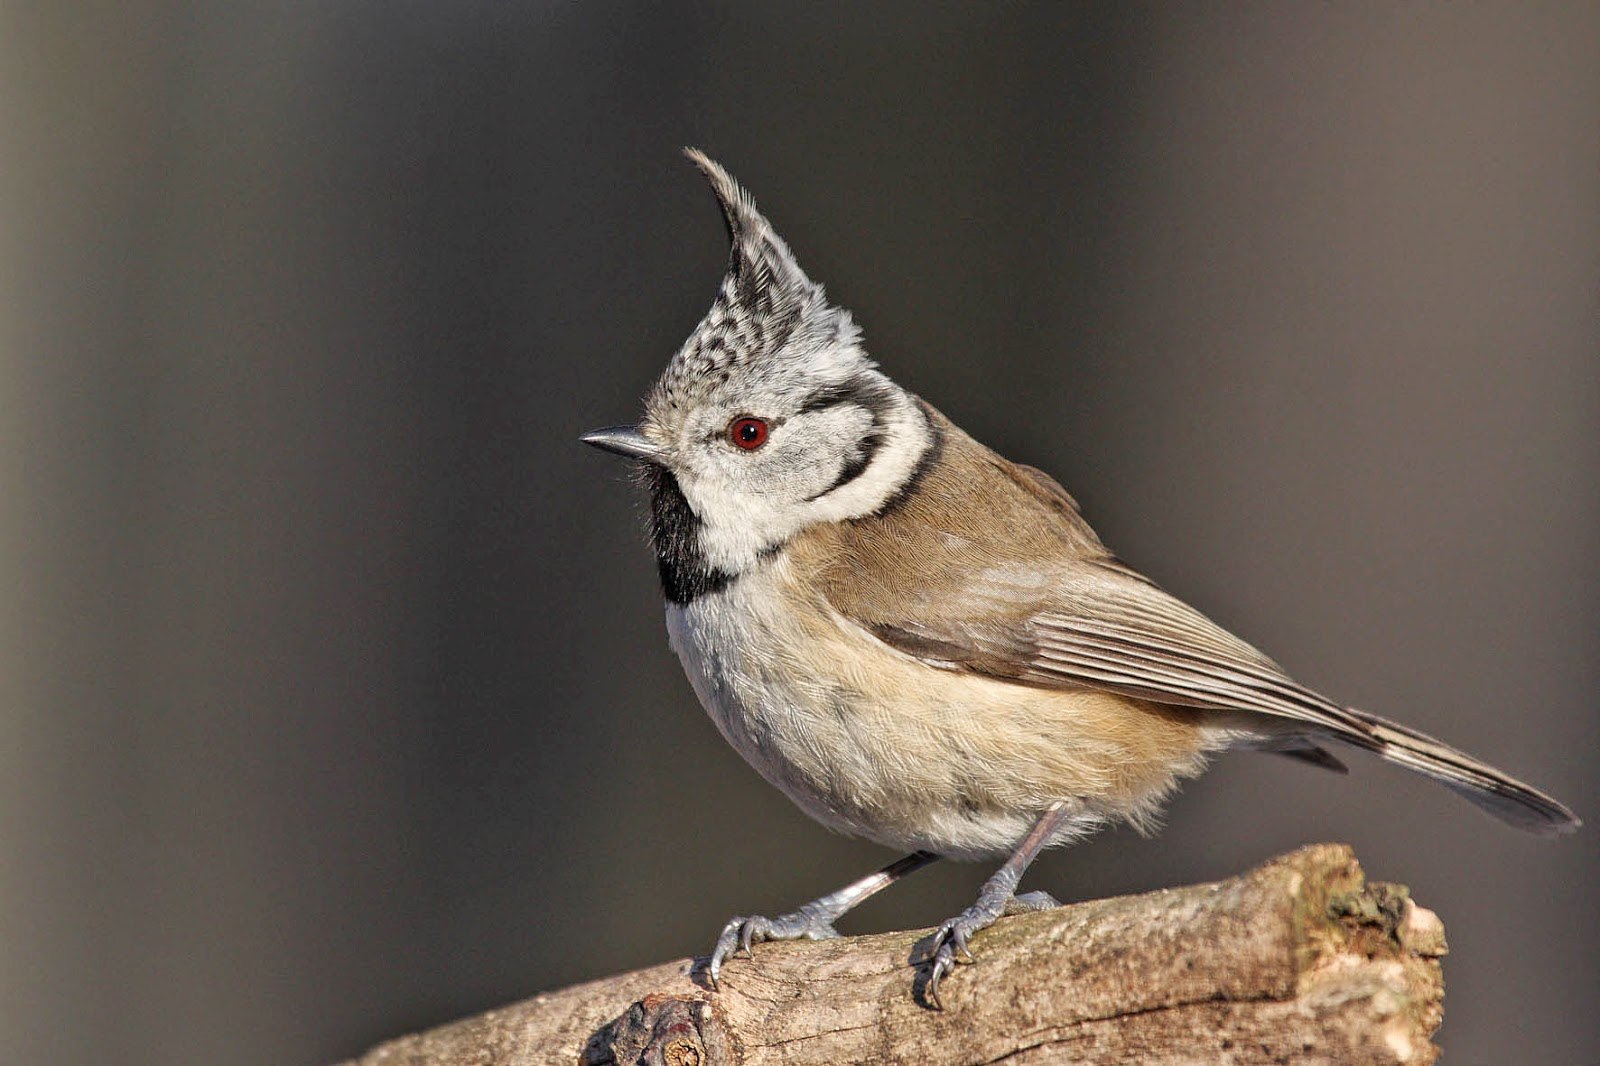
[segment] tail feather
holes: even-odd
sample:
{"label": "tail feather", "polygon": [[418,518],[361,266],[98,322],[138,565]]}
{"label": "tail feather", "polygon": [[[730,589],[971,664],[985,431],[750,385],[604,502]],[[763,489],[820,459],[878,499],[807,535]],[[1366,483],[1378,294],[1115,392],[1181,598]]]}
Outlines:
{"label": "tail feather", "polygon": [[1433,778],[1499,819],[1520,829],[1541,835],[1559,835],[1573,832],[1582,824],[1575,813],[1555,799],[1430,736],[1400,724],[1363,711],[1349,708],[1345,709],[1371,731],[1368,735],[1338,733],[1338,739],[1372,751],[1388,761]]}

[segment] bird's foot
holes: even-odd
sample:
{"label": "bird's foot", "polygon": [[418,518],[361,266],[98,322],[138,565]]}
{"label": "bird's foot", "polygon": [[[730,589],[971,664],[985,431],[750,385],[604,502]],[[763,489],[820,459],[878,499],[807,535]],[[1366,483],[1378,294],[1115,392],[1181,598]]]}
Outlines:
{"label": "bird's foot", "polygon": [[839,934],[832,924],[835,915],[808,906],[792,913],[774,918],[758,916],[735,917],[726,924],[719,936],[709,960],[708,971],[711,986],[717,989],[721,967],[724,961],[741,953],[748,957],[752,956],[751,948],[754,943],[777,940],[809,939],[818,940],[837,938]]}
{"label": "bird's foot", "polygon": [[931,968],[924,990],[926,1002],[936,1009],[943,1010],[938,990],[942,980],[956,965],[959,955],[969,962],[974,960],[969,948],[969,937],[993,924],[999,917],[1039,911],[1061,906],[1049,893],[1038,891],[1014,896],[1009,890],[999,889],[986,885],[975,903],[960,914],[942,924],[935,934],[930,949]]}

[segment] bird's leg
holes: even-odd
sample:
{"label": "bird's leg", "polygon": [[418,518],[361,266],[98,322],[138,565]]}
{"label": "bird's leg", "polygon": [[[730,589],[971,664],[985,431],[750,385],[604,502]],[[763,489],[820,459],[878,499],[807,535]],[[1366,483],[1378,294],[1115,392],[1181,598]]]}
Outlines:
{"label": "bird's leg", "polygon": [[836,891],[804,905],[794,912],[774,918],[756,916],[732,918],[722,930],[710,958],[708,969],[711,985],[715,989],[723,961],[741,951],[748,955],[752,944],[761,941],[795,939],[827,939],[839,936],[832,923],[868,898],[902,878],[937,860],[938,856],[927,851],[918,851],[904,857],[876,872]]}
{"label": "bird's leg", "polygon": [[1055,834],[1067,816],[1065,803],[1058,802],[1047,809],[997,872],[984,884],[975,903],[960,914],[944,923],[935,934],[930,950],[931,967],[925,988],[925,998],[932,1007],[943,1009],[938,997],[938,988],[942,978],[954,968],[958,953],[972,959],[967,943],[973,934],[988,927],[1002,915],[1045,909],[1059,904],[1046,893],[1029,893],[1019,897],[1015,895],[1015,889],[1026,869]]}

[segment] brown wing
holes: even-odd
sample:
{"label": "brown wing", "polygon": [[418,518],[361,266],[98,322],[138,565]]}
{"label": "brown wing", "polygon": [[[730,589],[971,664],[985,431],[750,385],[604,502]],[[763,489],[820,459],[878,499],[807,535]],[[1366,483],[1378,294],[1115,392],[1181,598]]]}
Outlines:
{"label": "brown wing", "polygon": [[1042,472],[1005,461],[933,413],[943,447],[915,493],[881,515],[819,531],[796,550],[814,552],[825,596],[834,609],[893,647],[937,665],[1039,686],[1099,688],[1160,703],[1211,709],[1241,710],[1303,721],[1346,736],[1369,738],[1371,729],[1353,714],[1293,681],[1269,658],[1111,557],[1081,517],[1072,498]]}
{"label": "brown wing", "polygon": [[[1310,734],[1333,735],[1435,779],[1509,824],[1540,834],[1570,833],[1581,824],[1573,812],[1551,797],[1472,757],[1412,729],[1357,710],[1341,707],[1293,681],[1269,658],[1111,557],[1079,515],[1071,497],[1040,472],[1012,464],[973,441],[930,409],[944,446],[916,488],[875,516],[806,532],[791,547],[818,577],[820,592],[836,611],[888,644],[938,667],[970,671],[1027,685],[1101,689],[1164,704],[1250,712],[1305,723]],[[1313,746],[1284,753],[1337,769],[1338,761]]]}
{"label": "brown wing", "polygon": [[1367,734],[1368,730],[1343,708],[1292,680],[1268,658],[1153,585],[1107,566],[1086,562],[1068,573],[1058,573],[1055,588],[1046,593],[1030,584],[1006,586],[1006,571],[977,570],[969,592],[954,591],[953,598],[978,607],[974,614],[959,619],[949,610],[913,618],[891,618],[830,597],[833,605],[884,642],[932,663],[1037,685],[1100,688],[1155,702],[1210,709],[1244,710],[1305,721],[1341,733]]}

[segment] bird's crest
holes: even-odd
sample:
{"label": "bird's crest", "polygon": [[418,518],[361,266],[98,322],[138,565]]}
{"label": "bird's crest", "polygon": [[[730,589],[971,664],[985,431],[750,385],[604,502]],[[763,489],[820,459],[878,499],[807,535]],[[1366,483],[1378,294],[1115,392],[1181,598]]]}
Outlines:
{"label": "bird's crest", "polygon": [[804,273],[785,242],[758,210],[751,195],[722,167],[698,149],[688,148],[684,153],[706,177],[721,207],[730,240],[729,265],[712,307],[666,369],[651,396],[651,410],[675,407],[725,382],[741,368],[758,367],[764,377],[821,372],[832,378],[842,357],[856,367],[867,364],[857,345],[858,333],[847,311],[828,304],[822,287]]}

